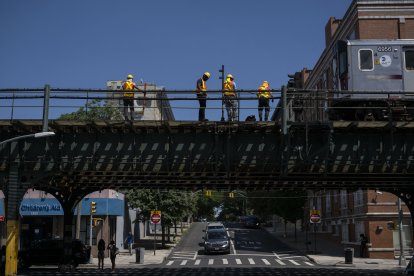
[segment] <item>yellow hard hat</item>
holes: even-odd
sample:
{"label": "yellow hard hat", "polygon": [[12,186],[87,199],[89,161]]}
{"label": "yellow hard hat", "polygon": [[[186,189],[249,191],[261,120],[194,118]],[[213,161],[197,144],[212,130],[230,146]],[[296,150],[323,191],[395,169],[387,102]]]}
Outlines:
{"label": "yellow hard hat", "polygon": [[127,77],[127,79],[133,79],[135,77],[131,74],[130,73]]}
{"label": "yellow hard hat", "polygon": [[234,79],[235,78],[231,75],[233,74],[228,74],[227,77],[228,78]]}
{"label": "yellow hard hat", "polygon": [[210,76],[211,76],[209,72],[206,72],[202,75],[205,76],[208,78],[210,78]]}

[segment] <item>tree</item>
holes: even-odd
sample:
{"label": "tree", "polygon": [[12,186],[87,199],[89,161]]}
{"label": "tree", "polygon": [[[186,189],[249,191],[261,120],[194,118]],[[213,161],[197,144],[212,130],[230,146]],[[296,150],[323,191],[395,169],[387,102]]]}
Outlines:
{"label": "tree", "polygon": [[58,118],[59,120],[82,121],[110,120],[123,120],[123,117],[118,107],[115,106],[110,103],[111,102],[99,100],[93,100],[86,104],[86,108],[81,106],[77,111],[71,113],[63,114]]}
{"label": "tree", "polygon": [[144,221],[148,221],[150,218],[150,210],[160,210],[162,214],[162,246],[165,247],[165,228],[168,227],[168,233],[169,231],[169,227],[185,217],[194,213],[196,204],[196,197],[193,193],[189,193],[180,191],[172,190],[165,192],[161,192],[157,190],[147,189],[132,189],[125,194],[129,205],[133,208],[141,210],[139,215]]}

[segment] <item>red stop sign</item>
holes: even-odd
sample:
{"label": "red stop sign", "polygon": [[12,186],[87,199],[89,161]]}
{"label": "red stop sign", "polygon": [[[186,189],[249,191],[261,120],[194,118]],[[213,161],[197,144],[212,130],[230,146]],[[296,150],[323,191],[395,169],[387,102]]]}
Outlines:
{"label": "red stop sign", "polygon": [[150,219],[153,224],[159,224],[161,220],[161,215],[157,214],[152,214]]}

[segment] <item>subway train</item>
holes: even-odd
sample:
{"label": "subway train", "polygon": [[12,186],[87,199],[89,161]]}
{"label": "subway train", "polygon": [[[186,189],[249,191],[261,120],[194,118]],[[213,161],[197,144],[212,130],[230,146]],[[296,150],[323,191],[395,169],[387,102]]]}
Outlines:
{"label": "subway train", "polygon": [[[410,121],[414,119],[414,40],[400,39],[396,40],[356,40],[338,41],[331,55],[331,81],[326,81],[330,87],[327,99],[329,120],[349,120],[368,121],[377,120],[382,121],[387,120]],[[326,74],[323,78],[327,79]]]}

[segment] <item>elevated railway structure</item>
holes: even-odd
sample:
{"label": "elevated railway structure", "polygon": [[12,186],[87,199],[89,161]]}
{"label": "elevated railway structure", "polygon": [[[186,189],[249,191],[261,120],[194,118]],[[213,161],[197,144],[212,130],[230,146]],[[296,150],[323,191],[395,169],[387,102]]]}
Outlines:
{"label": "elevated railway structure", "polygon": [[[413,190],[414,172],[414,121],[393,121],[391,117],[384,121],[328,121],[325,110],[327,97],[310,97],[317,100],[317,105],[309,104],[298,106],[298,97],[289,96],[285,88],[281,90],[279,116],[275,115],[272,122],[231,122],[211,121],[207,122],[162,120],[156,121],[95,120],[81,121],[68,121],[48,118],[48,98],[54,99],[45,88],[42,118],[28,119],[9,118],[0,120],[0,141],[44,131],[53,131],[55,136],[39,139],[21,139],[0,145],[0,188],[5,192],[9,239],[18,233],[18,206],[27,189],[39,189],[54,195],[60,202],[64,211],[64,235],[67,241],[71,239],[74,208],[83,197],[94,191],[110,188],[124,191],[134,188],[173,189],[197,190],[206,189],[230,190],[317,189],[378,189],[396,194],[406,203],[412,214],[414,214]],[[16,241],[10,241],[8,248],[8,258],[16,258]],[[300,116],[296,111],[304,108],[309,116]],[[70,250],[64,254],[70,257]],[[311,112],[313,107],[317,112]]]}

